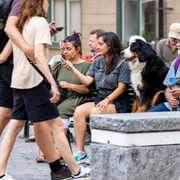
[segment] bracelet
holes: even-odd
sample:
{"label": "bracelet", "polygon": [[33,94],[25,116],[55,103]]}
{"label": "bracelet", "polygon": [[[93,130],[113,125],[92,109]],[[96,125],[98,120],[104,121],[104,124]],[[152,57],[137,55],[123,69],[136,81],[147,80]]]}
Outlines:
{"label": "bracelet", "polygon": [[109,100],[109,104],[111,101],[112,100],[108,97],[105,97]]}

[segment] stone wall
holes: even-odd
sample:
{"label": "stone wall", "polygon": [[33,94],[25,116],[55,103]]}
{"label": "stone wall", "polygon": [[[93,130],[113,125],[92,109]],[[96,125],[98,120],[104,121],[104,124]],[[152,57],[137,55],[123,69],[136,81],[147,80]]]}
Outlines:
{"label": "stone wall", "polygon": [[179,180],[180,174],[180,112],[166,112],[160,113],[140,113],[104,115],[96,115],[91,116],[91,125],[93,129],[92,133],[91,156],[91,180]]}

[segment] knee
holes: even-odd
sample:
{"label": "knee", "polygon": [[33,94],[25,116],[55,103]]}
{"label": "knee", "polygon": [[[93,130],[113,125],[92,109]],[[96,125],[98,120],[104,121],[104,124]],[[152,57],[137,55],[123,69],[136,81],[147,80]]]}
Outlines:
{"label": "knee", "polygon": [[22,122],[18,120],[11,120],[8,128],[9,129],[14,132],[19,133],[22,129],[24,125],[24,121]]}
{"label": "knee", "polygon": [[77,122],[81,121],[81,117],[83,116],[82,109],[81,107],[77,107],[75,110],[73,117],[74,122]]}
{"label": "knee", "polygon": [[48,123],[50,130],[52,130],[52,132],[57,131],[64,131],[64,126],[62,121],[60,117],[56,118],[53,120],[49,122],[51,123]]}
{"label": "knee", "polygon": [[93,108],[90,114],[92,115],[95,114],[100,114],[100,112],[98,108]]}
{"label": "knee", "polygon": [[1,113],[1,118],[0,119],[1,123],[7,124],[10,120],[11,118],[12,112],[7,112],[2,114]]}

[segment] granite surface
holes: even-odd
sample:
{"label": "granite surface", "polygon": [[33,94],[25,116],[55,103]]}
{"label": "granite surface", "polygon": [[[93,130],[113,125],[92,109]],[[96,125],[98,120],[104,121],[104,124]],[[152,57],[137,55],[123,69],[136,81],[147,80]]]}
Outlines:
{"label": "granite surface", "polygon": [[180,145],[168,146],[163,146],[141,147],[137,147],[127,148],[105,144],[106,145],[91,143],[91,175],[90,180],[179,180],[180,174]]}
{"label": "granite surface", "polygon": [[133,132],[150,132],[171,131],[176,131],[180,130],[180,112],[178,111],[176,112],[165,112],[145,113],[129,113],[113,114],[95,115],[91,115],[90,120],[90,124],[93,129],[109,130],[111,131],[132,133]]}

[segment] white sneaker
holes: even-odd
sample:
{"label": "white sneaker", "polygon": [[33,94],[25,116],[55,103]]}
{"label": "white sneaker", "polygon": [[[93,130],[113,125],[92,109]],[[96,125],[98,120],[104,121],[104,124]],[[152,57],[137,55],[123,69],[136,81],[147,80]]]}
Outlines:
{"label": "white sneaker", "polygon": [[2,178],[0,180],[15,180],[10,176],[11,175],[5,174],[6,175]]}
{"label": "white sneaker", "polygon": [[79,166],[81,167],[80,172],[80,174],[75,176],[76,175],[72,175],[73,179],[76,179],[81,180],[85,179],[85,178],[90,176],[90,168],[84,168],[83,166]]}

